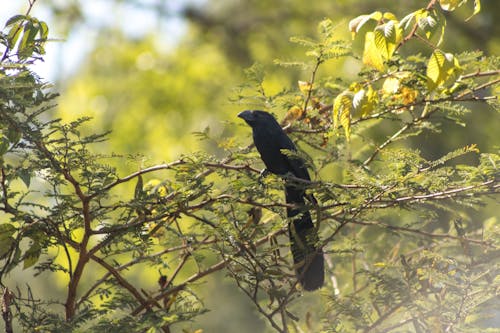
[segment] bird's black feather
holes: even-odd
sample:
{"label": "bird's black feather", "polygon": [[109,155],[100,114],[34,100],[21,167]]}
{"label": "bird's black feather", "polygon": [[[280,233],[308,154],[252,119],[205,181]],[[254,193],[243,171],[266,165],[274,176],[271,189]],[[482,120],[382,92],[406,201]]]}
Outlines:
{"label": "bird's black feather", "polygon": [[[324,260],[322,250],[318,246],[319,237],[313,223],[305,202],[306,194],[304,185],[287,179],[285,186],[285,196],[287,204],[293,206],[287,208],[287,215],[290,220],[289,233],[294,264],[298,279],[305,290],[314,290],[320,288],[324,282]],[[267,112],[256,110],[246,110],[237,115],[246,121],[252,128],[254,142],[268,171],[278,175],[284,176],[290,174],[297,178],[311,180],[303,159],[295,155],[296,147],[273,116]],[[309,200],[316,204],[314,197],[309,196]]]}

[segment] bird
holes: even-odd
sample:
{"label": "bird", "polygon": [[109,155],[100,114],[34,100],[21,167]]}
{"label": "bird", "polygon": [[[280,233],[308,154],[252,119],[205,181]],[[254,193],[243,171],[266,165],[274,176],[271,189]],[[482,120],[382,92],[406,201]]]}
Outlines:
{"label": "bird", "polygon": [[317,201],[312,194],[306,194],[304,185],[290,179],[289,175],[307,181],[311,179],[304,160],[296,155],[297,147],[284,131],[272,114],[259,110],[246,110],[241,112],[237,116],[245,121],[252,129],[253,139],[255,146],[258,151],[265,166],[264,173],[269,172],[284,177],[285,181],[285,199],[287,206],[288,229],[295,271],[298,280],[304,290],[311,291],[321,288],[324,283],[324,258],[322,248],[318,245],[319,241],[318,233],[312,221],[310,213],[306,207],[306,198],[316,205]]}

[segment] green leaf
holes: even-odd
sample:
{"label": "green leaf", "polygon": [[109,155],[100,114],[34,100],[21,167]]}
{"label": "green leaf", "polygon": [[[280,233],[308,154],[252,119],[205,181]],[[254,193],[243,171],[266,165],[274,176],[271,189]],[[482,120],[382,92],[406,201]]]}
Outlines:
{"label": "green leaf", "polygon": [[473,145],[466,146],[448,153],[440,158],[436,160],[431,162],[429,165],[431,167],[436,167],[440,165],[442,165],[451,160],[469,153],[479,153],[479,151],[476,145],[472,144]]}
{"label": "green leaf", "polygon": [[23,269],[26,269],[32,266],[37,263],[42,251],[40,244],[38,242],[34,242],[30,248],[25,252],[23,263]]}
{"label": "green leaf", "polygon": [[15,242],[14,238],[10,237],[0,237],[0,259],[4,258],[10,251]]}
{"label": "green leaf", "polygon": [[26,58],[30,57],[33,53],[35,44],[35,39],[39,31],[39,27],[35,25],[32,21],[28,21],[26,25],[25,23],[23,37],[19,45],[18,53],[21,58]]}
{"label": "green leaf", "polygon": [[137,199],[141,199],[143,196],[144,191],[143,190],[143,179],[141,175],[139,175],[138,178],[135,188],[134,194],[134,198]]}
{"label": "green leaf", "polygon": [[16,23],[9,31],[8,36],[7,34],[8,47],[11,49],[13,49],[22,33],[22,29],[21,28],[22,22],[18,22],[20,23]]}
{"label": "green leaf", "polygon": [[17,230],[12,224],[6,223],[2,223],[4,224],[0,224],[0,259],[6,256],[10,251],[15,242],[15,240],[12,236]]}
{"label": "green leaf", "polygon": [[42,40],[46,40],[48,38],[48,34],[49,30],[48,26],[44,21],[40,21],[39,23],[40,37]]}
{"label": "green leaf", "polygon": [[474,16],[479,13],[481,9],[481,5],[480,0],[474,0],[474,10],[471,16],[466,19],[465,21],[467,21],[469,20]]}
{"label": "green leaf", "polygon": [[23,182],[26,186],[28,188],[29,188],[31,180],[31,174],[28,169],[19,169],[17,173],[19,177]]}
{"label": "green leaf", "polygon": [[9,148],[9,141],[7,137],[3,136],[1,137],[0,138],[0,156],[4,155],[8,150]]}
{"label": "green leaf", "polygon": [[434,12],[436,15],[436,17],[438,24],[436,28],[434,33],[438,32],[440,33],[439,38],[436,44],[436,46],[440,46],[444,39],[445,30],[447,22],[442,12]]}
{"label": "green leaf", "polygon": [[6,136],[10,143],[14,144],[18,143],[22,136],[22,133],[16,129],[14,128],[9,128],[7,131]]}
{"label": "green leaf", "polygon": [[258,63],[254,63],[252,66],[244,70],[245,75],[250,82],[251,80],[251,82],[259,85],[263,83],[265,76],[265,72],[262,65]]}
{"label": "green leaf", "polygon": [[25,15],[16,15],[10,18],[9,18],[5,25],[5,28],[15,24],[16,23],[25,19],[27,19],[27,16]]}
{"label": "green leaf", "polygon": [[6,238],[12,236],[17,230],[12,224],[8,223],[4,223],[0,224],[0,239]]}

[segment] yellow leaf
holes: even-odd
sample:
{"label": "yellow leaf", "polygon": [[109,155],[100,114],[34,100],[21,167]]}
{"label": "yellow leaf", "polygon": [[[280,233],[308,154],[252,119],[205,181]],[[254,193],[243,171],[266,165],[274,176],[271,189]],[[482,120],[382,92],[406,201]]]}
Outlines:
{"label": "yellow leaf", "polygon": [[352,107],[352,100],[350,91],[345,91],[337,96],[334,101],[333,106],[333,124],[334,129],[338,128],[339,124],[344,128],[345,135],[349,142],[351,130],[350,132],[351,117]]}
{"label": "yellow leaf", "polygon": [[[439,39],[436,44],[439,45],[443,42],[444,32],[446,25],[446,20],[442,12],[443,11],[433,10],[428,11],[426,10],[415,11],[414,15],[419,28],[423,33],[427,39],[431,39],[436,33],[439,33]],[[411,21],[407,21],[406,26],[409,22]]]}
{"label": "yellow leaf", "polygon": [[299,90],[305,95],[307,95],[312,89],[312,84],[306,81],[300,81],[299,79],[298,84]]}
{"label": "yellow leaf", "polygon": [[363,85],[360,83],[358,82],[354,82],[349,85],[349,89],[348,90],[355,93],[356,92],[362,89],[363,89]]}
{"label": "yellow leaf", "polygon": [[[365,42],[363,56],[363,63],[376,69],[379,71],[384,71],[384,65],[382,56],[378,48],[376,43],[375,38],[376,37],[375,32],[367,32],[365,38]],[[381,32],[379,32],[378,34],[380,39]]]}
{"label": "yellow leaf", "polygon": [[414,103],[416,101],[418,94],[418,90],[412,89],[408,87],[405,86],[401,88],[401,92],[400,94],[403,100],[403,103],[406,105]]}
{"label": "yellow leaf", "polygon": [[412,73],[408,71],[399,71],[401,72],[397,72],[391,73],[391,75],[384,82],[382,87],[382,91],[385,98],[385,96],[394,94],[398,92],[400,88],[401,84],[400,85],[401,80],[408,78],[412,75]]}
{"label": "yellow leaf", "polygon": [[296,105],[294,106],[292,106],[288,111],[284,119],[284,122],[287,123],[291,123],[302,118],[304,115],[304,109]]}
{"label": "yellow leaf", "polygon": [[443,10],[448,11],[453,11],[460,6],[466,1],[464,0],[439,0],[440,5]]}
{"label": "yellow leaf", "polygon": [[360,111],[366,99],[366,90],[364,89],[362,89],[360,90],[354,94],[352,102],[353,106],[353,109],[357,111]]}
{"label": "yellow leaf", "polygon": [[353,108],[356,112],[356,114],[362,117],[369,115],[374,108],[377,102],[377,97],[378,97],[376,93],[370,84],[366,89],[361,89],[355,93],[352,100],[352,104]]}
{"label": "yellow leaf", "polygon": [[148,194],[157,194],[161,196],[161,197],[165,197],[168,194],[169,190],[167,186],[161,181],[157,179],[150,179],[144,186],[144,191]]}
{"label": "yellow leaf", "polygon": [[361,15],[351,20],[348,25],[349,30],[351,33],[352,39],[354,39],[358,31],[358,27],[360,27],[360,23],[364,20],[367,15]]}
{"label": "yellow leaf", "polygon": [[349,28],[351,32],[353,41],[352,46],[352,51],[361,55],[364,51],[364,47],[366,38],[366,34],[373,31],[378,25],[382,18],[382,12],[376,12],[366,15],[362,15],[355,18],[349,22]]}
{"label": "yellow leaf", "polygon": [[384,24],[384,34],[385,38],[387,59],[390,59],[394,53],[398,45],[403,39],[403,30],[400,26],[398,21],[393,20]]}
{"label": "yellow leaf", "polygon": [[427,69],[426,74],[427,78],[428,88],[431,91],[437,88],[437,87],[445,85],[449,81],[451,81],[458,72],[460,70],[460,66],[457,59],[450,53],[445,53],[437,48],[431,56],[427,65]]}
{"label": "yellow leaf", "polygon": [[426,10],[422,9],[421,9],[411,13],[406,16],[400,21],[400,25],[404,30],[408,30],[412,28],[413,22],[414,20],[418,20],[418,15],[419,15]]}
{"label": "yellow leaf", "polygon": [[362,111],[362,116],[365,116],[371,113],[378,102],[378,96],[377,92],[373,89],[371,85],[369,85],[367,89],[366,95],[367,99],[367,103],[363,106]]}
{"label": "yellow leaf", "polygon": [[397,21],[397,17],[392,13],[390,12],[386,12],[383,14],[383,18],[387,20],[396,21]]}
{"label": "yellow leaf", "polygon": [[403,30],[394,14],[388,13],[375,12],[369,15],[361,15],[349,22],[349,28],[354,39],[353,48],[356,49],[362,37],[364,37],[363,54],[363,63],[380,71],[384,71],[384,60],[390,59],[401,41],[403,37]]}
{"label": "yellow leaf", "polygon": [[384,82],[382,86],[382,90],[384,97],[390,96],[398,92],[399,90],[400,85],[400,81],[398,78],[394,77],[388,77]]}
{"label": "yellow leaf", "polygon": [[352,34],[352,38],[354,39],[355,37],[365,25],[369,22],[374,25],[369,29],[371,30],[374,28],[378,21],[382,19],[383,15],[381,12],[377,11],[370,14],[365,15],[361,15],[353,19],[349,22],[349,30],[350,30]]}
{"label": "yellow leaf", "polygon": [[383,26],[379,26],[374,32],[374,39],[376,48],[382,59],[387,60],[389,57],[387,46],[387,41],[383,31]]}

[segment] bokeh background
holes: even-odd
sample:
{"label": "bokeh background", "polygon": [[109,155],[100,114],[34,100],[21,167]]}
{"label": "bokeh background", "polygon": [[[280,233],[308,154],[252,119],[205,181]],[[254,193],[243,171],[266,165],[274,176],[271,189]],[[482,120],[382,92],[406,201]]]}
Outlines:
{"label": "bokeh background", "polygon": [[[266,72],[265,89],[270,94],[295,86],[298,80],[308,80],[309,72],[275,66],[274,59],[292,60],[305,58],[303,49],[289,41],[292,36],[317,36],[317,23],[328,17],[337,25],[338,38],[351,39],[347,24],[351,18],[376,10],[391,11],[399,18],[425,5],[427,1],[417,0],[394,1],[378,0],[274,0],[38,0],[31,14],[48,23],[52,40],[43,61],[32,68],[61,94],[55,114],[68,121],[84,116],[93,117],[91,131],[111,131],[108,142],[99,146],[103,153],[115,153],[136,156],[130,163],[119,166],[124,174],[143,166],[167,162],[194,151],[203,150],[218,154],[217,146],[206,141],[201,142],[193,133],[208,130],[215,136],[241,135],[241,142],[249,142],[248,132],[235,117],[238,112],[253,105],[234,103],[240,88],[245,82],[245,69],[258,62]],[[210,276],[199,289],[205,290],[206,305],[211,311],[191,324],[191,328],[203,327],[205,332],[252,332],[264,330],[264,324],[242,294],[224,279],[224,273]],[[481,49],[487,54],[498,54],[500,50],[500,1],[484,0],[480,14],[465,22],[472,12],[471,7],[464,6],[447,17],[447,37],[442,48],[448,52]],[[426,147],[424,152],[429,159],[441,156],[443,152],[474,143],[483,151],[499,146],[498,123],[488,121],[495,116],[484,105],[484,110],[476,110],[467,116],[465,130],[454,124],[445,125],[442,130],[449,139]],[[360,66],[359,60],[351,57],[325,69],[321,75],[354,77]],[[27,0],[9,0],[2,3],[0,22],[27,9]],[[40,279],[37,283],[42,291],[57,294],[57,283]],[[408,143],[417,147],[423,146],[421,140],[433,142],[433,133]],[[32,279],[28,271],[18,276],[17,284]],[[272,110],[282,117],[287,110]]]}

